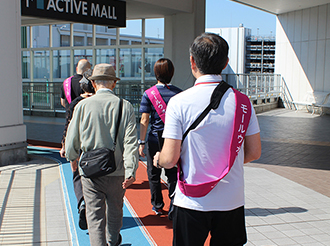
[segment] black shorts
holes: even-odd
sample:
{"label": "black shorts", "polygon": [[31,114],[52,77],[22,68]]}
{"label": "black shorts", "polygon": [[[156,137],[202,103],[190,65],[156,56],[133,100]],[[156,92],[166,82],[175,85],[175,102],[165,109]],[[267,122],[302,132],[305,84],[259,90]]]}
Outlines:
{"label": "black shorts", "polygon": [[173,216],[173,246],[203,246],[206,239],[209,233],[211,234],[210,246],[239,246],[243,245],[247,242],[247,238],[245,224],[244,206],[238,208],[230,211],[215,211],[205,212],[187,209],[175,206]]}

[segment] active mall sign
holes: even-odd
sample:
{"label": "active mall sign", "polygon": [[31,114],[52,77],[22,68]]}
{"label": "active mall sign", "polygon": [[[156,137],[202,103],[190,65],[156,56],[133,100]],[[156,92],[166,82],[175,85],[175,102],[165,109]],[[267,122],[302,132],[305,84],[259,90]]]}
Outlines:
{"label": "active mall sign", "polygon": [[44,18],[57,20],[91,24],[104,25],[112,27],[126,27],[126,1],[116,0],[45,0],[21,0],[21,16],[28,16]]}

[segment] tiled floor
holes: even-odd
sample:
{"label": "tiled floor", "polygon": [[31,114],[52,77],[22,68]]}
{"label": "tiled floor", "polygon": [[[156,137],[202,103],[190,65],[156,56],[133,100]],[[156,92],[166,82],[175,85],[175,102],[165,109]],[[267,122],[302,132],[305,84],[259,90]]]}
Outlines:
{"label": "tiled floor", "polygon": [[247,245],[323,245],[330,245],[330,198],[315,191],[272,172],[262,168],[245,167],[246,183],[246,219],[249,243]]}
{"label": "tiled floor", "polygon": [[330,140],[330,117],[314,115],[304,112],[295,112],[281,109],[263,113],[258,115],[261,130],[262,148],[262,157],[253,163],[247,164],[245,168],[246,184],[246,218],[249,241],[247,245],[330,245]]}

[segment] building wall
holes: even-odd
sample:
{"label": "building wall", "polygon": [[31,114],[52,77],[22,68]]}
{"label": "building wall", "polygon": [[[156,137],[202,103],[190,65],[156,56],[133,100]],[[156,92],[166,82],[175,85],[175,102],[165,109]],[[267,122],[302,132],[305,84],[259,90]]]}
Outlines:
{"label": "building wall", "polygon": [[0,33],[4,34],[0,41],[0,55],[1,59],[0,64],[1,83],[2,87],[0,91],[0,143],[0,165],[8,164],[12,160],[7,160],[6,156],[10,156],[10,154],[6,155],[5,152],[17,149],[18,145],[21,147],[22,142],[26,142],[26,128],[23,124],[22,97],[21,63],[20,52],[21,48],[20,29],[21,24],[20,13],[20,1],[2,1],[0,13],[0,22],[5,24],[0,24]]}
{"label": "building wall", "polygon": [[312,94],[315,101],[322,101],[325,94],[330,92],[330,4],[323,5],[279,15],[277,17],[276,40],[275,73],[281,74],[289,89],[295,101],[306,101]]}
{"label": "building wall", "polygon": [[275,53],[275,37],[249,36],[246,41],[246,73],[274,73]]}
{"label": "building wall", "polygon": [[232,28],[207,28],[205,32],[210,32],[218,34],[226,40],[229,46],[229,63],[227,67],[222,73],[229,74],[240,74],[245,73],[246,49],[246,37],[251,36],[251,29],[243,27],[234,27]]}
{"label": "building wall", "polygon": [[182,89],[186,89],[194,85],[195,78],[192,76],[189,57],[189,48],[194,39],[205,31],[205,1],[196,0],[192,0],[193,6],[193,13],[182,13],[173,15],[165,16],[165,29],[164,52],[164,56],[172,60],[175,67],[175,72],[173,78],[171,82]]}

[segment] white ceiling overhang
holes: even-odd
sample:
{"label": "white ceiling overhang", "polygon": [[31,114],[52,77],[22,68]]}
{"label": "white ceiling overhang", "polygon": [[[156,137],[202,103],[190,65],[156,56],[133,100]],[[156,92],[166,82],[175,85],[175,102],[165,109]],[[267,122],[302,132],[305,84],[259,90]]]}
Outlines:
{"label": "white ceiling overhang", "polygon": [[231,1],[243,4],[252,7],[268,12],[274,14],[281,14],[298,10],[314,7],[330,3],[330,0],[231,0]]}

